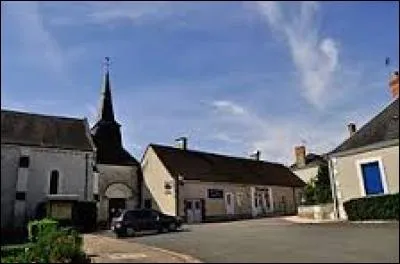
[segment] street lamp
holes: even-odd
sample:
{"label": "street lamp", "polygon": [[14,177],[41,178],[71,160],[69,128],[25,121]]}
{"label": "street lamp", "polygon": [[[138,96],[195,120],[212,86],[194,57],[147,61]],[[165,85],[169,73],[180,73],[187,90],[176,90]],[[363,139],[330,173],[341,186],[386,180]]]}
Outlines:
{"label": "street lamp", "polygon": [[180,173],[177,178],[176,185],[175,184],[176,200],[176,216],[179,216],[180,208],[179,191],[179,187],[180,185],[184,186],[183,185],[184,178]]}

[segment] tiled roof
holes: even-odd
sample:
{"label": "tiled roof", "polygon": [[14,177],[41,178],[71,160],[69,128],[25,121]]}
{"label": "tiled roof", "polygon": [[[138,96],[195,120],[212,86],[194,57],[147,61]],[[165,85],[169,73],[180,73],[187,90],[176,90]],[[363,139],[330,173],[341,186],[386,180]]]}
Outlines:
{"label": "tiled roof", "polygon": [[152,144],[150,146],[155,152],[164,165],[174,178],[181,174],[187,180],[197,180],[209,182],[227,182],[247,184],[270,185],[298,187],[302,187],[306,184],[287,168],[281,164],[243,158],[233,157],[210,153],[190,150],[184,150],[177,148]]}
{"label": "tiled roof", "polygon": [[399,97],[391,103],[382,111],[362,127],[352,136],[347,139],[330,153],[331,154],[342,152],[353,149],[362,147],[381,142],[399,139]]}
{"label": "tiled roof", "polygon": [[53,116],[5,110],[1,109],[1,144],[11,144],[54,148],[69,149],[88,151],[94,151],[94,150],[91,144],[90,134],[87,128],[87,121],[83,119]]}

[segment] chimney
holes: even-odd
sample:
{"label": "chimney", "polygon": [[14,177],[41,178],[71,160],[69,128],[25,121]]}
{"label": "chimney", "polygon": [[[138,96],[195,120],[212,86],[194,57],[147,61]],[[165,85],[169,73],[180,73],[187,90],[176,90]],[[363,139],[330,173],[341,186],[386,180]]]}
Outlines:
{"label": "chimney", "polygon": [[187,137],[182,137],[178,138],[174,141],[181,142],[180,147],[182,150],[187,150]]}
{"label": "chimney", "polygon": [[296,164],[298,168],[304,167],[305,166],[305,162],[306,150],[304,145],[300,145],[302,146],[296,146],[295,149]]}
{"label": "chimney", "polygon": [[347,125],[348,128],[350,138],[356,131],[356,125],[354,123],[350,123]]}
{"label": "chimney", "polygon": [[392,96],[393,100],[394,99],[398,98],[399,94],[399,73],[400,72],[396,71],[392,73],[391,78],[389,84]]}
{"label": "chimney", "polygon": [[261,153],[258,149],[256,152],[250,155],[250,157],[255,158],[255,160],[260,160],[260,157]]}

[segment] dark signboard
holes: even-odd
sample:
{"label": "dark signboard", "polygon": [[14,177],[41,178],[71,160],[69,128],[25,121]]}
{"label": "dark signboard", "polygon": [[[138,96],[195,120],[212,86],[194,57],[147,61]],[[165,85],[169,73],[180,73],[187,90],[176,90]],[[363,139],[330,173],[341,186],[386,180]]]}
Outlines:
{"label": "dark signboard", "polygon": [[208,198],[215,199],[222,199],[223,197],[223,190],[219,189],[208,189]]}

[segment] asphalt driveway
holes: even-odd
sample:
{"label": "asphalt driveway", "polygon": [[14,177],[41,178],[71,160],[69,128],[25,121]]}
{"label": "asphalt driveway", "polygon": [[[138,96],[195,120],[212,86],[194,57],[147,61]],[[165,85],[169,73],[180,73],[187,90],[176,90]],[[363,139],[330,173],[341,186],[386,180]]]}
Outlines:
{"label": "asphalt driveway", "polygon": [[348,223],[334,224],[297,224],[273,218],[223,223],[215,223],[186,226],[183,232],[148,235],[124,239],[128,242],[132,241],[158,247],[193,256],[205,262],[334,262],[399,262],[399,223],[387,224],[352,224]]}

